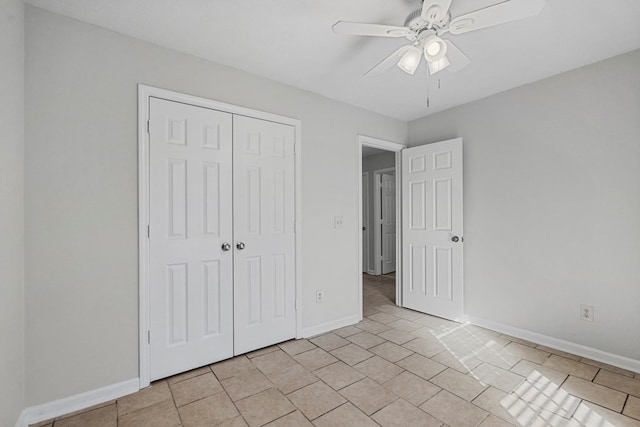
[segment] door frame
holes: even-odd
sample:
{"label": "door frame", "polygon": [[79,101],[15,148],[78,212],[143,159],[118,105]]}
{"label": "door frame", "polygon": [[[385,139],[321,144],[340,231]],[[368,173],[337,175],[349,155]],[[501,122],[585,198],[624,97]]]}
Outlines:
{"label": "door frame", "polygon": [[369,255],[371,242],[371,234],[369,224],[370,220],[369,197],[369,172],[367,171],[361,173],[362,179],[365,184],[363,185],[361,195],[363,207],[362,215],[364,219],[360,219],[363,223],[361,229],[366,226],[366,230],[362,230],[364,251],[362,262],[362,271],[369,273],[370,269],[369,263],[370,259]]}
{"label": "door frame", "polygon": [[[379,219],[378,214],[381,214],[382,208],[382,204],[380,192],[381,190],[381,175],[385,172],[393,171],[395,176],[396,186],[396,190],[398,189],[397,181],[398,179],[395,167],[379,169],[373,171],[374,191],[374,214],[376,223]],[[374,231],[374,250],[376,251],[375,255],[374,274],[377,275],[382,275],[382,268],[381,264],[382,260],[382,240],[381,231],[378,224],[375,224]],[[396,209],[398,207],[398,203],[397,192],[396,192]],[[398,227],[396,225],[396,232],[398,231]],[[396,214],[400,211],[396,210]],[[396,254],[398,252],[396,246]],[[397,259],[396,261],[396,269],[397,267]],[[397,222],[397,215],[396,217],[396,224]]]}
{"label": "door frame", "polygon": [[[396,178],[396,248],[401,247],[401,185],[401,180],[397,179],[399,171],[401,172],[401,160],[400,152],[408,145],[395,142],[358,134],[358,158],[357,162],[358,172],[358,196],[357,194],[359,208],[358,217],[358,270],[361,270],[363,253],[362,252],[362,214],[363,210],[362,201],[362,147],[366,146],[380,149],[395,152]],[[396,305],[401,306],[402,304],[401,267],[402,254],[397,251],[396,264],[396,279],[395,283],[396,291]],[[358,288],[359,300],[359,316],[362,320],[363,314],[363,285],[362,272],[358,271],[359,284]]]}
{"label": "door frame", "polygon": [[301,286],[301,250],[302,244],[301,227],[302,223],[301,186],[302,181],[301,176],[301,120],[224,103],[209,99],[145,85],[138,83],[138,193],[139,293],[139,389],[146,387],[150,384],[149,367],[149,327],[150,323],[149,312],[149,254],[150,248],[148,235],[149,215],[149,140],[148,127],[150,98],[154,97],[177,102],[288,125],[294,127],[294,151],[295,173],[294,183],[295,211],[295,276],[296,338],[302,337]]}

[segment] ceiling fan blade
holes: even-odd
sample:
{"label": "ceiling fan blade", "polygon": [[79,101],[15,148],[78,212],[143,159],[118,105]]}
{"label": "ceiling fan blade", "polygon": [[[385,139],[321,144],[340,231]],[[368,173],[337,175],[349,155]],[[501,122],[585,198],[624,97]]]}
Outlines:
{"label": "ceiling fan blade", "polygon": [[405,37],[413,34],[409,28],[405,27],[394,26],[375,24],[360,23],[343,21],[337,21],[332,27],[334,33],[346,35],[365,36],[392,37]]}
{"label": "ceiling fan blade", "polygon": [[500,24],[525,18],[536,15],[542,11],[548,0],[509,0],[498,4],[459,16],[453,19],[449,25],[449,32],[455,35],[493,26]]}
{"label": "ceiling fan blade", "polygon": [[398,63],[398,62],[404,54],[412,45],[406,45],[401,47],[395,51],[390,55],[367,72],[363,76],[369,77],[373,77],[381,74],[388,70]]}
{"label": "ceiling fan blade", "polygon": [[471,59],[466,56],[454,43],[449,40],[444,40],[447,45],[447,56],[450,63],[449,67],[446,68],[450,72],[455,72],[459,71],[471,63]]}
{"label": "ceiling fan blade", "polygon": [[452,0],[423,0],[423,6],[421,12],[421,17],[425,20],[430,23],[438,22],[445,18],[451,4]]}

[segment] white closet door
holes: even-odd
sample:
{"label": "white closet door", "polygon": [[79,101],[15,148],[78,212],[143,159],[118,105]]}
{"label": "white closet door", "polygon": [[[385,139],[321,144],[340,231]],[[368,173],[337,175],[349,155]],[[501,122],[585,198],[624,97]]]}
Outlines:
{"label": "white closet door", "polygon": [[225,242],[232,243],[232,115],[208,109],[152,98],[150,104],[150,378],[155,380],[233,356],[233,279],[232,262],[233,252],[220,249]]}
{"label": "white closet door", "polygon": [[426,313],[453,320],[461,320],[463,312],[463,234],[462,151],[462,138],[404,149],[402,153],[403,221],[402,225],[403,265],[403,306]]}
{"label": "white closet door", "polygon": [[235,354],[240,354],[295,337],[295,284],[294,185],[294,127],[242,116],[234,116],[233,124],[234,128],[234,244],[235,258],[234,273],[235,287],[234,300]]}
{"label": "white closet door", "polygon": [[383,173],[381,176],[381,232],[382,254],[382,274],[387,274],[396,271],[396,191],[395,172]]}
{"label": "white closet door", "polygon": [[362,173],[362,245],[363,243],[362,252],[362,272],[367,274],[369,270],[370,250],[370,243],[369,204],[369,172]]}

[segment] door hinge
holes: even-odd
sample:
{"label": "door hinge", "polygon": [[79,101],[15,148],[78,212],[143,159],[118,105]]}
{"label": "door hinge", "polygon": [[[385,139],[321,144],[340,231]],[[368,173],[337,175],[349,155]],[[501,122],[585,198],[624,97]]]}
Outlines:
{"label": "door hinge", "polygon": [[149,239],[150,237],[150,225],[148,225],[147,228],[147,233]]}
{"label": "door hinge", "polygon": [[148,334],[148,344],[150,344],[150,330],[146,331],[148,332],[147,336]]}
{"label": "door hinge", "polygon": [[147,123],[147,133],[150,134],[150,120],[148,120]]}

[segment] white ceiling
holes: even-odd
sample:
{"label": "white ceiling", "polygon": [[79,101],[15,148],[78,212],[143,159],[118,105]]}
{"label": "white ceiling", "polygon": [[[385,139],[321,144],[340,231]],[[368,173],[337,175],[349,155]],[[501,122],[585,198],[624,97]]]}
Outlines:
{"label": "white ceiling", "polygon": [[[402,120],[411,120],[613,56],[640,48],[640,0],[551,0],[539,16],[449,38],[473,60],[472,64],[457,73],[440,72],[429,82],[430,108],[426,106],[428,79],[424,65],[411,77],[395,67],[380,77],[364,78],[363,74],[407,40],[334,35],[330,25],[339,20],[402,25],[407,15],[422,4],[417,0],[25,0],[29,4],[118,32],[246,71]],[[454,0],[451,11],[453,16],[499,2],[497,0]]]}

